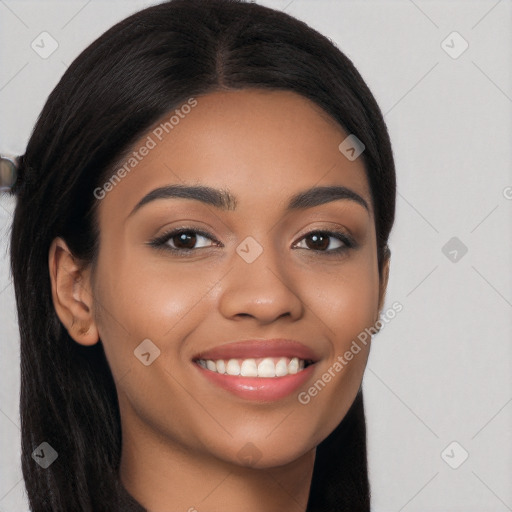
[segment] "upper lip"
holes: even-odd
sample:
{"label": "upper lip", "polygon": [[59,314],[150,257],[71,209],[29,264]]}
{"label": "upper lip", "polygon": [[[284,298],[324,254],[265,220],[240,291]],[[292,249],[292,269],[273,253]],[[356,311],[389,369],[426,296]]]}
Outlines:
{"label": "upper lip", "polygon": [[238,341],[224,344],[201,352],[196,355],[192,360],[220,360],[257,358],[276,357],[287,357],[291,358],[296,357],[308,361],[316,362],[319,358],[311,348],[300,342],[293,340],[280,338],[278,339],[259,339]]}

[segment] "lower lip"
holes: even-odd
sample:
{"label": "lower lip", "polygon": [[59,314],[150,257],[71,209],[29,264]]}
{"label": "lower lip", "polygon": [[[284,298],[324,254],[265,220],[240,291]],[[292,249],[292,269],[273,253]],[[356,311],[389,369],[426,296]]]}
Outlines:
{"label": "lower lip", "polygon": [[262,378],[258,377],[244,377],[220,374],[204,368],[197,364],[195,365],[201,373],[211,382],[237,396],[247,400],[262,401],[268,402],[275,401],[285,398],[292,393],[307,381],[311,376],[314,370],[314,364],[309,366],[295,374],[279,377]]}

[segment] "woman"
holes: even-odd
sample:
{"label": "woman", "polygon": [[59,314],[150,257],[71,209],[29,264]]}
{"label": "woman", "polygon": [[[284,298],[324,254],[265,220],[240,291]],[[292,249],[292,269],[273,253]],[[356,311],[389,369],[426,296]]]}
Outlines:
{"label": "woman", "polygon": [[384,303],[390,259],[387,243],[395,213],[395,172],[389,137],[378,105],[352,63],[326,38],[289,15],[256,4],[229,0],[174,0],[140,11],[111,28],[77,57],[48,98],[19,164],[12,192],[18,196],[12,229],[11,260],[21,338],[22,468],[32,511],[201,510],[228,512],[232,510],[368,511],[370,506],[364,412],[361,384],[371,342],[360,333],[371,332]]}

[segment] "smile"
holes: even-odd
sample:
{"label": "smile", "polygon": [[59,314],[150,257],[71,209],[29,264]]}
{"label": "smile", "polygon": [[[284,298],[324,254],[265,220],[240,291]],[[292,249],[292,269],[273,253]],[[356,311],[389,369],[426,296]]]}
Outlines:
{"label": "smile", "polygon": [[303,370],[313,362],[295,357],[267,357],[265,358],[258,358],[236,359],[223,360],[201,359],[197,360],[197,364],[208,370],[223,375],[247,377],[274,378],[297,374]]}

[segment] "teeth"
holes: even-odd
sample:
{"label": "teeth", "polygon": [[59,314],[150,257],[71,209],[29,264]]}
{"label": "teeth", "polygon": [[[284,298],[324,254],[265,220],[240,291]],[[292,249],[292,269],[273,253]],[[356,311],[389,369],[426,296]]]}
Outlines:
{"label": "teeth", "polygon": [[283,358],[279,359],[279,360],[275,366],[275,374],[277,377],[284,376],[288,374],[288,366],[286,361],[287,360]]}
{"label": "teeth", "polygon": [[258,368],[254,359],[247,359],[242,362],[240,374],[241,375],[245,377],[254,377],[258,376]]}
{"label": "teeth", "polygon": [[227,364],[226,367],[226,373],[229,375],[233,375],[235,376],[240,374],[240,366],[238,360],[234,359],[230,359]]}
{"label": "teeth", "polygon": [[216,363],[216,371],[221,374],[223,374],[226,372],[226,368],[225,363],[223,360],[218,360]]}
{"label": "teeth", "polygon": [[227,361],[221,360],[198,360],[197,362],[200,366],[216,373],[236,376],[249,377],[261,377],[266,378],[279,377],[296,374],[305,368],[305,361],[296,357],[290,359],[285,357],[277,358],[272,358],[271,357],[258,359],[251,358],[241,360],[235,359],[231,359]]}
{"label": "teeth", "polygon": [[275,366],[274,361],[270,358],[265,358],[259,363],[258,368],[258,376],[263,377],[275,377]]}
{"label": "teeth", "polygon": [[297,358],[293,358],[290,362],[288,366],[288,372],[291,374],[295,374],[298,372],[299,368],[299,363]]}

